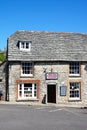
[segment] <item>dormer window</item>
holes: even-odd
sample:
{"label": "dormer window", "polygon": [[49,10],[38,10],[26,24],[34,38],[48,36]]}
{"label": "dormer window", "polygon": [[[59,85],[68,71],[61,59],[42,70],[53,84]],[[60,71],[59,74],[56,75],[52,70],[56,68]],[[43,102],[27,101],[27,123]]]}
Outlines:
{"label": "dormer window", "polygon": [[31,42],[29,41],[30,42],[22,41],[20,43],[19,41],[20,50],[24,50],[29,51],[31,50]]}

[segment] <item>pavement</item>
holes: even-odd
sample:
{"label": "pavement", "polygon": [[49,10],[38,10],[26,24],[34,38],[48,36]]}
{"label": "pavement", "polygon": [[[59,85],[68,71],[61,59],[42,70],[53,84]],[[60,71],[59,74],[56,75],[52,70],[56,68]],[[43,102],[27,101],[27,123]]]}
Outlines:
{"label": "pavement", "polygon": [[78,104],[80,105],[76,104],[65,104],[61,103],[57,104],[53,103],[48,103],[44,104],[37,102],[14,102],[10,101],[12,102],[6,101],[0,101],[0,104],[11,104],[22,105],[26,105],[39,106],[48,106],[61,107],[68,107],[72,108],[70,107],[75,108],[85,108],[86,109],[87,108],[87,104]]}

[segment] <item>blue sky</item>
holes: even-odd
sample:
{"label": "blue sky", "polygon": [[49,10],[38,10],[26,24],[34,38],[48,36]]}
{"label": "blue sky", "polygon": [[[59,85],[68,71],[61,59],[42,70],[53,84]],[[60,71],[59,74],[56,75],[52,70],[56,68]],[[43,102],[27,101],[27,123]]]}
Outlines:
{"label": "blue sky", "polygon": [[39,31],[58,32],[74,32],[83,33],[87,33],[87,0],[0,0],[0,49],[2,49],[6,48],[7,42],[7,38],[11,35],[18,30],[32,30]]}

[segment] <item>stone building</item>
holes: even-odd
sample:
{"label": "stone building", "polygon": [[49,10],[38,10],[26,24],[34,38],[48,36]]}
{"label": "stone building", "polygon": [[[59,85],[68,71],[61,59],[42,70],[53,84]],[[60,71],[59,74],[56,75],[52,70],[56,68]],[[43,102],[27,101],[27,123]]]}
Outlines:
{"label": "stone building", "polygon": [[25,31],[18,31],[12,35],[8,38],[7,46],[8,74],[6,90],[6,94],[7,100],[12,101],[21,101],[36,102],[40,103],[71,104],[78,104],[82,105],[87,104],[87,36],[86,34],[74,33],[67,33],[47,32]]}
{"label": "stone building", "polygon": [[6,61],[4,62],[0,62],[0,100],[6,100]]}

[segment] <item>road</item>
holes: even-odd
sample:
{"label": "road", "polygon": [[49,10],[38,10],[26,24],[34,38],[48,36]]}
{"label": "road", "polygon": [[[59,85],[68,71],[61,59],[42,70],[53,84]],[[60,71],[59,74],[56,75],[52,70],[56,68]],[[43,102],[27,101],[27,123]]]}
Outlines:
{"label": "road", "polygon": [[70,108],[54,107],[42,107],[38,106],[20,105],[6,105],[0,104],[0,130],[84,130],[82,129],[87,130],[87,109],[74,108]]}

